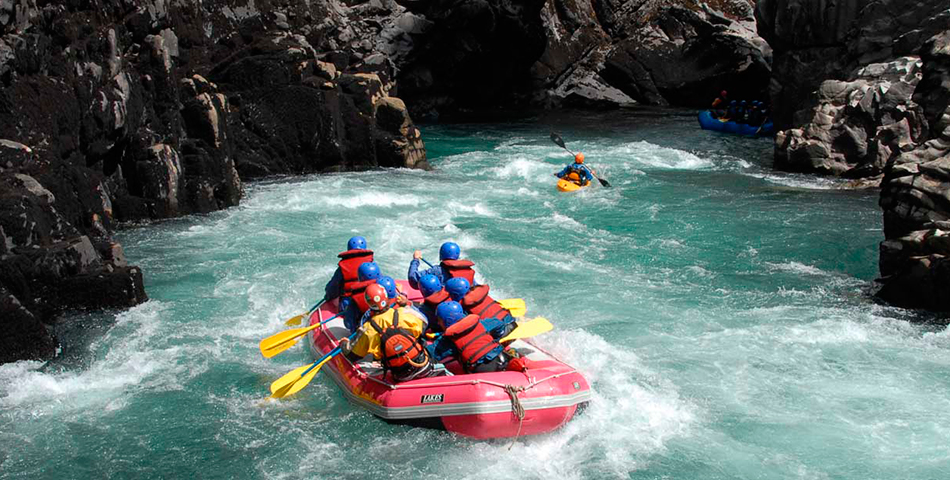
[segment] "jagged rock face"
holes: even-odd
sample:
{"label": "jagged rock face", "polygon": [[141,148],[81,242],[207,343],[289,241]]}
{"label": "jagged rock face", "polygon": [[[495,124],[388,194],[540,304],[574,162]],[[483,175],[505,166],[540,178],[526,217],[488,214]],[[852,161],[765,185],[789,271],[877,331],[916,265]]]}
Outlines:
{"label": "jagged rock face", "polygon": [[[49,357],[55,344],[46,327],[63,309],[131,306],[146,299],[140,269],[128,265],[111,234],[117,222],[157,219],[236,206],[241,196],[241,176],[389,166],[427,167],[424,145],[403,104],[395,99],[394,63],[377,52],[372,21],[349,22],[359,9],[330,0],[253,1],[225,0],[211,2],[152,0],[55,3],[20,0],[0,3],[0,263],[0,307],[4,321],[0,360]],[[375,0],[367,4],[388,18],[406,11],[390,1],[388,10]]]}
{"label": "jagged rock face", "polygon": [[[917,79],[901,73],[908,61],[900,58],[917,56],[922,43],[950,25],[950,11],[945,2],[923,2],[912,0],[882,0],[874,2],[813,2],[801,0],[758,0],[755,10],[759,33],[774,49],[773,73],[770,89],[774,120],[778,130],[788,130],[776,136],[776,165],[780,168],[797,171],[857,176],[878,176],[888,157],[913,148],[920,127],[914,113],[918,109],[910,97]],[[883,69],[881,80],[872,80],[864,68]],[[856,97],[869,98],[857,110],[851,104]]]}
{"label": "jagged rock face", "polygon": [[878,292],[878,296],[894,304],[910,307],[920,307],[945,311],[950,310],[950,29],[929,40],[922,48],[923,74],[912,99],[921,106],[926,123],[925,135],[916,149],[904,153],[894,159],[884,178],[880,200],[884,215],[885,240],[880,247],[881,288]]}
{"label": "jagged rock face", "polygon": [[902,57],[892,62],[873,64],[860,68],[851,75],[848,81],[828,80],[822,82],[815,96],[816,104],[807,112],[810,116],[802,127],[777,132],[775,167],[783,170],[810,172],[854,178],[877,178],[864,183],[869,186],[875,185],[882,175],[887,162],[894,156],[913,149],[921,138],[926,124],[921,107],[910,98],[921,77],[920,67],[921,63],[918,57]]}
{"label": "jagged rock face", "polygon": [[532,69],[534,85],[539,101],[551,105],[566,104],[614,106],[637,102],[658,105],[706,106],[723,90],[728,90],[733,98],[763,98],[768,81],[770,48],[756,33],[751,0],[723,0],[714,2],[637,0],[631,2],[611,1],[589,3],[566,0],[549,0],[541,14],[548,37],[547,49]]}

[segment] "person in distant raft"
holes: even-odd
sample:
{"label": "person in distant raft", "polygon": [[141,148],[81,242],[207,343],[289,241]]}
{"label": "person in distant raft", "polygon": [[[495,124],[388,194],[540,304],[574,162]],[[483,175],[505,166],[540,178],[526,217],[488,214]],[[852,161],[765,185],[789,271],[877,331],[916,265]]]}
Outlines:
{"label": "person in distant raft", "polygon": [[721,117],[726,114],[726,110],[728,103],[728,92],[724,90],[720,92],[720,96],[713,101],[711,106],[711,110],[713,117],[717,118]]}
{"label": "person in distant raft", "polygon": [[441,245],[439,253],[440,259],[440,264],[421,272],[419,270],[419,262],[421,258],[421,251],[417,250],[413,253],[413,259],[410,263],[409,269],[407,277],[410,285],[414,288],[419,289],[419,281],[425,275],[430,274],[435,276],[443,284],[451,278],[462,277],[469,281],[470,284],[475,284],[474,277],[473,261],[465,259],[460,260],[460,249],[459,245],[453,242],[446,242]]}
{"label": "person in distant raft", "polygon": [[478,373],[502,371],[508,369],[520,370],[525,366],[518,362],[517,368],[508,368],[513,356],[506,351],[504,346],[497,342],[498,336],[494,334],[476,314],[466,314],[461,304],[454,301],[448,301],[438,305],[437,314],[440,322],[446,331],[427,347],[431,358],[436,361],[441,361],[451,356],[455,358],[466,373]]}
{"label": "person in distant raft", "polygon": [[354,286],[359,280],[357,270],[361,264],[374,261],[373,251],[368,249],[366,239],[361,236],[354,236],[347,242],[347,250],[338,254],[339,260],[338,267],[325,287],[325,300],[329,302],[337,298],[341,298],[339,308],[341,312],[345,310],[350,300]]}
{"label": "person in distant raft", "polygon": [[581,186],[587,186],[593,179],[593,174],[589,168],[583,165],[585,157],[583,153],[577,153],[575,156],[574,163],[568,165],[558,173],[555,174],[556,177],[561,178],[567,177],[567,179]]}
{"label": "person in distant raft", "polygon": [[400,382],[428,376],[434,373],[428,352],[420,339],[426,325],[411,309],[404,307],[397,307],[394,301],[388,299],[386,290],[382,285],[374,284],[366,288],[363,298],[369,307],[370,314],[365,324],[360,327],[361,334],[351,343],[347,337],[339,341],[343,351],[351,361],[357,361],[369,354],[382,363],[384,372],[391,372],[395,381]]}
{"label": "person in distant raft", "polygon": [[352,287],[350,300],[347,304],[345,310],[342,310],[344,322],[344,326],[352,332],[359,328],[361,319],[363,315],[369,308],[365,300],[364,295],[366,288],[377,283],[377,280],[380,276],[380,271],[378,265],[374,262],[365,262],[359,266],[357,272],[358,276],[358,280]]}
{"label": "person in distant raft", "polygon": [[452,300],[459,302],[466,312],[477,315],[487,329],[498,338],[502,338],[513,330],[517,325],[511,313],[489,295],[489,285],[479,285],[472,287],[464,278],[455,278],[448,281],[445,288]]}

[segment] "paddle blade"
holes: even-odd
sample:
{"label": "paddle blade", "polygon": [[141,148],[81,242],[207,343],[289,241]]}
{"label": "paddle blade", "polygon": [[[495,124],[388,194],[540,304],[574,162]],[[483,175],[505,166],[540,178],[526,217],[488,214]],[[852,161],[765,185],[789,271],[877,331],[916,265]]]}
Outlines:
{"label": "paddle blade", "polygon": [[497,342],[502,343],[518,339],[532,337],[544,333],[553,329],[553,325],[546,319],[542,317],[537,317],[521,324],[506,336]]}
{"label": "paddle blade", "polygon": [[299,338],[305,335],[310,331],[322,325],[322,323],[317,323],[305,328],[292,329],[280,332],[264,339],[260,342],[259,347],[262,355],[266,358],[270,358],[288,349],[294,345]]}
{"label": "paddle blade", "polygon": [[[271,386],[272,398],[283,398],[295,394],[307,386],[317,374],[324,364],[331,360],[334,355],[328,355],[315,366],[311,365],[307,365],[294,370],[277,381],[279,381],[290,375],[290,373],[296,373],[297,379],[280,386],[275,390],[276,380]],[[308,373],[307,368],[312,368]]]}
{"label": "paddle blade", "polygon": [[305,315],[306,314],[301,314],[296,316],[292,317],[283,323],[287,326],[293,326],[300,325],[302,320]]}
{"label": "paddle blade", "polygon": [[601,185],[605,187],[611,187],[611,186],[608,181],[607,181],[604,179],[598,177],[598,179]]}
{"label": "paddle blade", "polygon": [[526,306],[524,300],[519,298],[509,299],[499,300],[499,303],[515,317],[523,317],[526,313]]}
{"label": "paddle blade", "polygon": [[297,368],[289,372],[275,381],[270,385],[270,389],[273,398],[281,398],[286,395],[286,393],[296,382],[302,378],[301,376],[306,370],[312,366],[308,364]]}
{"label": "paddle blade", "polygon": [[566,146],[562,138],[557,134],[553,132],[551,132],[550,137],[551,140],[556,144],[561,147],[566,149]]}

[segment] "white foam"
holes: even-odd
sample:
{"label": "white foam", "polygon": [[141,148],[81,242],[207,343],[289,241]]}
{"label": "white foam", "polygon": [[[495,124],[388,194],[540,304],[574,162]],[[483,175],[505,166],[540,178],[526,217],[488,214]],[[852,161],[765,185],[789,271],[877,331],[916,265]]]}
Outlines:
{"label": "white foam", "polygon": [[354,209],[367,206],[382,207],[407,206],[418,206],[421,200],[418,196],[411,195],[382,192],[377,191],[369,193],[359,193],[341,196],[323,196],[319,201],[325,205],[330,206],[340,206],[350,209]]}
{"label": "white foam", "polygon": [[658,146],[644,141],[639,141],[614,148],[608,152],[612,155],[620,155],[628,157],[641,164],[659,168],[686,170],[700,170],[713,168],[714,164],[711,160],[701,158],[692,153],[672,148]]}
{"label": "white foam", "polygon": [[795,261],[788,262],[778,263],[765,262],[769,269],[775,271],[789,272],[801,275],[805,275],[822,276],[829,275],[828,273],[816,267],[808,265]]}
{"label": "white foam", "polygon": [[841,180],[836,180],[831,178],[791,174],[760,173],[756,172],[746,172],[748,176],[764,180],[770,183],[798,189],[819,190],[826,190],[839,189],[843,187],[845,182]]}

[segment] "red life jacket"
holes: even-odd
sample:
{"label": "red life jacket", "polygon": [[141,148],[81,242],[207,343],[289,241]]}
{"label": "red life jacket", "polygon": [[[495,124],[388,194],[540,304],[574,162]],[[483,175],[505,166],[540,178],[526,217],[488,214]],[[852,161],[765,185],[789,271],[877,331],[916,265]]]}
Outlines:
{"label": "red life jacket", "polygon": [[444,335],[452,341],[460,352],[458,360],[466,371],[471,371],[484,356],[499,345],[482,325],[477,315],[469,314],[448,328]]}
{"label": "red life jacket", "polygon": [[475,284],[474,277],[473,262],[469,260],[443,260],[441,263],[443,270],[448,276],[444,281],[458,277],[465,278],[471,286]]}
{"label": "red life jacket", "polygon": [[362,263],[374,261],[373,251],[364,249],[353,249],[337,254],[341,260],[337,263],[340,269],[343,277],[343,284],[342,286],[343,296],[352,296],[351,290],[353,289],[353,284],[358,283],[358,268]]}
{"label": "red life jacket", "polygon": [[364,294],[365,290],[368,286],[376,283],[376,279],[372,279],[361,282],[356,282],[352,284],[352,288],[349,294],[358,307],[361,315],[367,311],[369,307]]}
{"label": "red life jacket", "polygon": [[449,299],[449,294],[444,288],[439,291],[432,294],[424,298],[424,304],[431,308],[434,312],[439,304]]}
{"label": "red life jacket", "polygon": [[391,371],[396,381],[423,376],[421,374],[431,369],[427,352],[421,341],[406,330],[398,327],[399,311],[394,309],[392,325],[384,330],[371,317],[367,320],[380,335],[380,344],[382,355],[381,362],[385,370]]}
{"label": "red life jacket", "polygon": [[478,315],[479,319],[495,318],[501,320],[508,316],[510,312],[488,295],[489,289],[488,285],[476,285],[470,289],[469,293],[465,295],[461,303],[464,309],[473,314]]}

